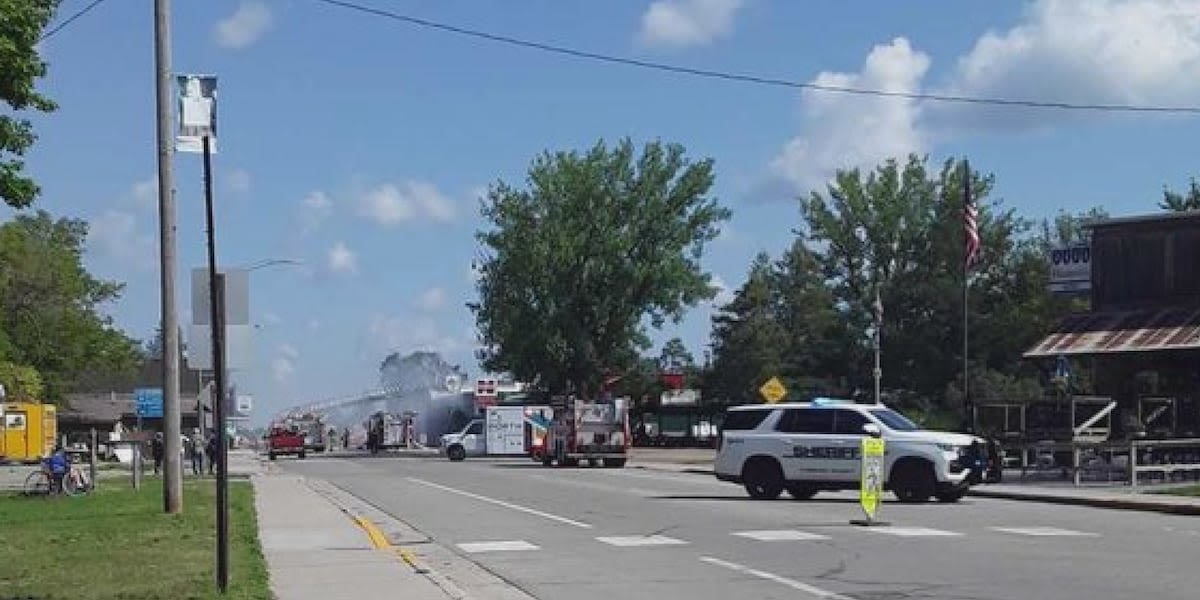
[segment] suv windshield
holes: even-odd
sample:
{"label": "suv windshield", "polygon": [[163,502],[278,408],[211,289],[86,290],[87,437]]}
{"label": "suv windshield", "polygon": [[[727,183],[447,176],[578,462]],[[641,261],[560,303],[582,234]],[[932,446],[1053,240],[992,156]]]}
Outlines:
{"label": "suv windshield", "polygon": [[900,431],[913,431],[918,430],[921,428],[899,413],[889,409],[870,409],[870,414],[882,422],[888,427],[893,430]]}

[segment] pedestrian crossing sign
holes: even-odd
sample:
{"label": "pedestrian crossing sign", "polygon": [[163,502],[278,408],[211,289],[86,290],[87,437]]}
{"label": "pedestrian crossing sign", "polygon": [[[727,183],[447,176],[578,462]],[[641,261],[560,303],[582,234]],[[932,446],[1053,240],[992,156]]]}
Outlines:
{"label": "pedestrian crossing sign", "polygon": [[860,503],[869,522],[876,519],[883,485],[884,451],[885,441],[881,438],[867,437],[862,438],[861,455],[862,457]]}

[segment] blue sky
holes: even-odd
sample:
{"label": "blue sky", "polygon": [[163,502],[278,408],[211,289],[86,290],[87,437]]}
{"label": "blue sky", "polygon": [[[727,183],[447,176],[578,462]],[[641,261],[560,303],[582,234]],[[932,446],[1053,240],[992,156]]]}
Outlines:
{"label": "blue sky", "polygon": [[[381,359],[391,350],[435,349],[475,373],[470,312],[478,191],[498,179],[519,184],[530,159],[544,149],[584,148],[600,138],[678,141],[694,156],[716,159],[716,194],[735,216],[706,259],[717,280],[735,288],[756,251],[777,253],[789,243],[799,218],[793,197],[825,182],[833,170],[917,151],[937,160],[965,152],[977,168],[997,174],[996,197],[1032,218],[1102,206],[1117,215],[1153,211],[1163,183],[1181,187],[1197,170],[1192,145],[1200,130],[1196,117],[1105,114],[951,106],[896,99],[868,99],[714,81],[588,62],[470,39],[347,11],[311,0],[174,0],[173,71],[212,73],[220,77],[220,153],[215,160],[220,263],[239,266],[273,258],[303,261],[302,267],[261,269],[251,277],[251,316],[256,328],[256,361],[236,378],[262,412],[373,387]],[[854,87],[1082,102],[1200,105],[1200,3],[1195,1],[871,2],[848,3],[753,0],[500,1],[358,0],[363,4],[441,22],[606,54]],[[40,138],[28,161],[45,192],[37,207],[92,221],[87,264],[100,275],[127,282],[125,297],[106,309],[135,337],[149,337],[158,319],[151,2],[106,2],[42,45],[51,71],[40,87],[61,105],[57,113],[34,118]],[[181,321],[191,320],[187,272],[205,263],[200,159],[194,155],[176,155]],[[711,308],[706,304],[656,338],[680,335],[698,357],[707,341]],[[83,7],[85,0],[63,0],[64,15]]]}

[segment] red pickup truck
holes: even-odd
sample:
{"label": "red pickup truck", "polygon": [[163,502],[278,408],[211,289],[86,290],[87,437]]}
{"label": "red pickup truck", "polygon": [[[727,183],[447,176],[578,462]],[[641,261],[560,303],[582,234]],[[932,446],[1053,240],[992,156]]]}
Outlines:
{"label": "red pickup truck", "polygon": [[301,460],[306,457],[305,438],[304,433],[282,427],[272,427],[267,436],[268,455],[270,460],[275,460],[278,455],[296,454]]}

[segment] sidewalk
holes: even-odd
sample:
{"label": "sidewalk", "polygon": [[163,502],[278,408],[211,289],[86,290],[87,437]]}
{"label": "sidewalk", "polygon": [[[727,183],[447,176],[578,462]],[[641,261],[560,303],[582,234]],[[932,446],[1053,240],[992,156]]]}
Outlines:
{"label": "sidewalk", "polygon": [[[1119,509],[1149,511],[1188,515],[1200,515],[1200,497],[1175,496],[1145,492],[1162,486],[1135,491],[1127,487],[1108,487],[1015,483],[979,485],[971,489],[969,496]],[[711,455],[712,450],[675,450],[638,448],[628,466],[634,468],[671,472],[709,475],[713,474],[711,459],[705,465],[701,460],[706,454]],[[678,460],[683,455],[686,460]]]}
{"label": "sidewalk", "polygon": [[260,539],[270,575],[270,587],[278,600],[325,600],[332,598],[352,597],[356,600],[390,599],[402,597],[408,600],[443,600],[448,596],[427,578],[417,573],[395,553],[385,548],[377,548],[370,537],[353,520],[310,487],[298,476],[266,473],[260,466],[260,472],[251,477],[256,493],[255,498]]}

